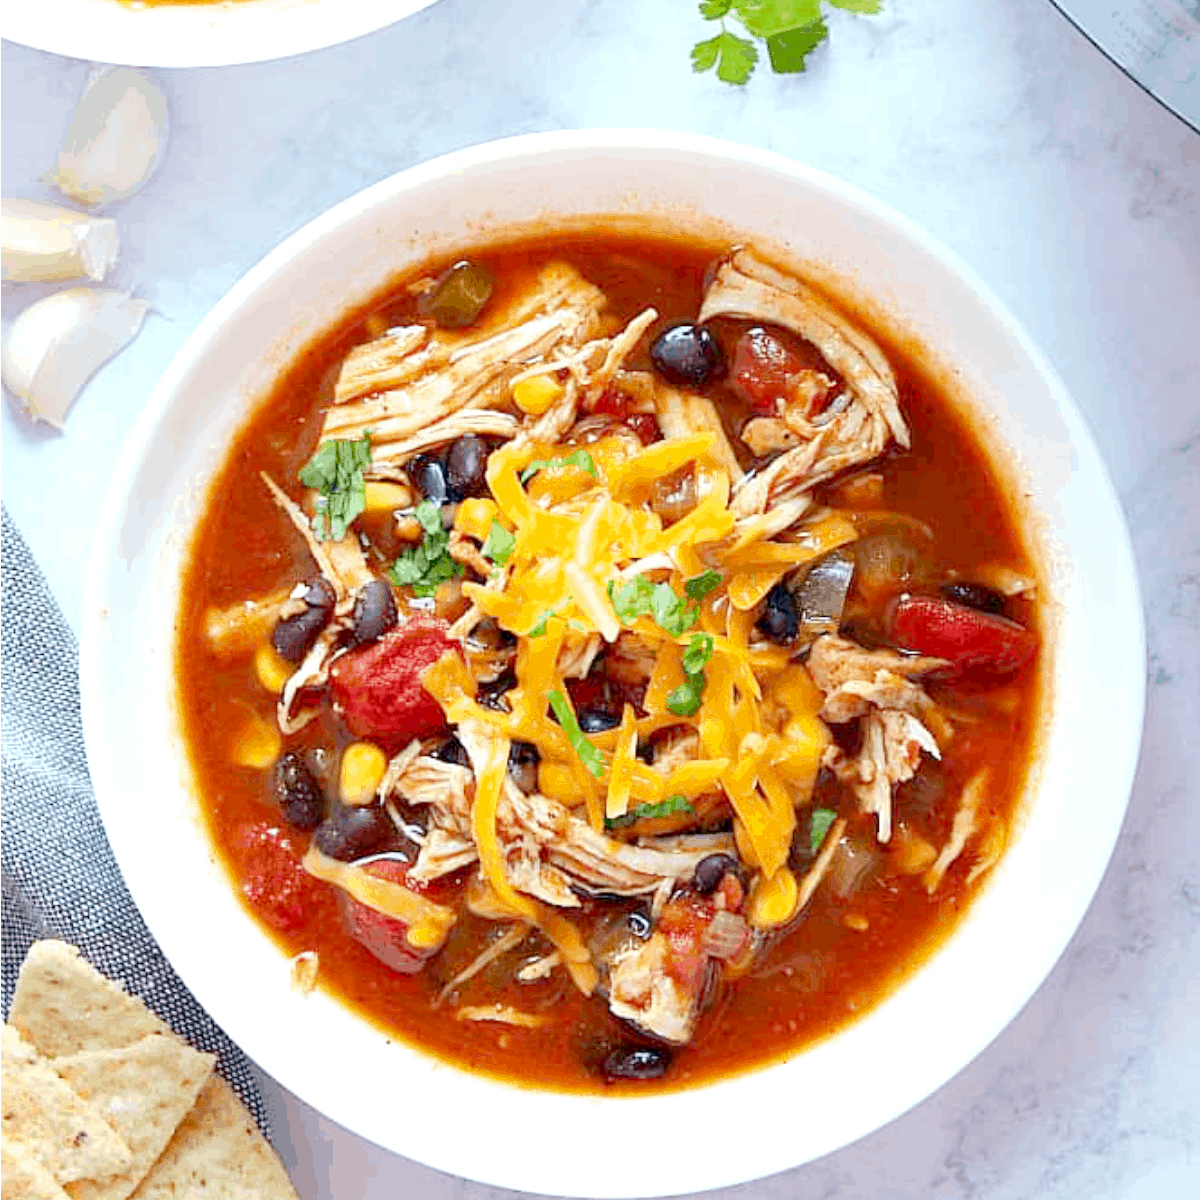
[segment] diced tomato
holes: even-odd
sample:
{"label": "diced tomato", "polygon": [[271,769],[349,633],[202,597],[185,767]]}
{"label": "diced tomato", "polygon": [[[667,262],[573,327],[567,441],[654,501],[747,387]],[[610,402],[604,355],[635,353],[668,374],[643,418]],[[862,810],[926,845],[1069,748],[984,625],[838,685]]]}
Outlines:
{"label": "diced tomato", "polygon": [[592,407],[593,413],[620,417],[623,421],[629,414],[634,401],[632,397],[627,393],[611,385],[603,390]]}
{"label": "diced tomato", "polygon": [[947,659],[952,663],[956,675],[1009,676],[1032,659],[1037,643],[1036,636],[1020,625],[1004,617],[984,612],[940,598],[910,595],[899,598],[891,614],[891,632],[898,645],[928,655]]}
{"label": "diced tomato", "polygon": [[635,412],[630,414],[625,420],[625,424],[637,434],[644,446],[662,439],[661,429],[655,416],[648,413]]}
{"label": "diced tomato", "polygon": [[666,969],[684,989],[693,990],[700,985],[708,960],[703,945],[706,931],[715,911],[711,905],[694,897],[670,901],[664,908],[659,918],[658,929],[666,938],[671,950],[666,962]]}
{"label": "diced tomato", "polygon": [[754,327],[742,334],[736,344],[729,378],[732,389],[759,412],[773,416],[777,414],[779,401],[787,396],[791,380],[803,369],[800,360],[784,343],[762,327]]}
{"label": "diced tomato", "polygon": [[[403,922],[386,916],[356,901],[344,892],[339,895],[348,932],[376,958],[394,971],[404,974],[416,974],[437,947],[424,952],[413,947],[407,941],[407,925]],[[394,860],[381,860],[364,867],[367,872],[390,881],[417,889],[407,882],[408,864]]]}
{"label": "diced tomato", "polygon": [[431,736],[447,725],[439,703],[421,686],[420,673],[458,645],[448,635],[448,623],[432,618],[416,618],[394,629],[373,643],[351,650],[336,660],[331,670],[331,684],[336,705],[346,725],[355,736],[375,741],[391,753],[413,739]]}
{"label": "diced tomato", "polygon": [[241,853],[241,869],[243,891],[251,905],[270,924],[285,933],[296,932],[307,924],[325,900],[325,886],[305,872],[301,864],[301,854],[288,835],[264,820],[246,825],[237,840]]}

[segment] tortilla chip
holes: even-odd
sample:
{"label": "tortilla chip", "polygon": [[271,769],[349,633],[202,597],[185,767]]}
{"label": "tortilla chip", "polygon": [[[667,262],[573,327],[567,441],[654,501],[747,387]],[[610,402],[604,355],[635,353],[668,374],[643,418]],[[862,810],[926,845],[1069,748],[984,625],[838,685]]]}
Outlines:
{"label": "tortilla chip", "polygon": [[177,1200],[181,1197],[202,1197],[209,1200],[297,1200],[297,1196],[279,1160],[229,1086],[215,1075],[202,1091],[193,1108],[154,1167],[136,1191],[132,1200]]}
{"label": "tortilla chip", "polygon": [[49,1171],[28,1148],[16,1139],[5,1136],[0,1146],[0,1200],[72,1200]]}
{"label": "tortilla chip", "polygon": [[50,1058],[84,1051],[124,1048],[153,1033],[174,1035],[167,1024],[153,1014],[140,1002],[94,969],[74,947],[58,940],[45,940],[34,943],[22,965],[9,1018],[27,1040]]}
{"label": "tortilla chip", "polygon": [[133,1164],[127,1171],[108,1180],[75,1182],[69,1189],[75,1200],[125,1200],[152,1167],[195,1102],[200,1091],[212,1074],[215,1057],[195,1050],[171,1036],[153,1034],[124,1049],[87,1051],[55,1060],[57,1071],[91,1102],[130,1146]]}
{"label": "tortilla chip", "polygon": [[30,1149],[60,1183],[113,1176],[130,1168],[132,1161],[130,1149],[91,1106],[81,1098],[13,1027],[5,1024],[0,1031],[0,1119],[5,1140],[14,1138]]}
{"label": "tortilla chip", "polygon": [[[47,940],[33,944],[21,970],[9,1020],[46,1056],[74,1055],[84,1051],[110,1051],[129,1047],[152,1035],[163,1035],[186,1047],[168,1025],[86,962],[74,947],[61,941]],[[149,1160],[150,1171],[136,1191],[137,1198],[203,1196],[208,1200],[273,1200],[277,1197],[293,1200],[297,1197],[277,1156],[228,1085],[214,1074],[201,1088],[195,1104],[156,1161]],[[70,1187],[77,1200],[82,1200],[81,1184]]]}

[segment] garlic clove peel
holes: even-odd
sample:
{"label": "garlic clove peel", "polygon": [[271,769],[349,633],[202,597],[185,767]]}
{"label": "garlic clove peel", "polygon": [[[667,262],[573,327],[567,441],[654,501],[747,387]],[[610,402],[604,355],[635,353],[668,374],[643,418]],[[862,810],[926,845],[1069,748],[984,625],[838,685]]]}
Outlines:
{"label": "garlic clove peel", "polygon": [[80,101],[54,169],[45,177],[45,181],[80,203],[95,207],[128,197],[138,191],[155,169],[167,143],[167,104],[165,96],[146,72],[130,67],[115,67],[101,70],[90,81]]}
{"label": "garlic clove peel", "polygon": [[2,246],[2,277],[5,282],[42,282],[86,277],[100,283],[113,265],[119,253],[119,237],[116,220],[91,216],[56,205],[26,199],[4,199],[0,204],[0,242]]}
{"label": "garlic clove peel", "polygon": [[24,404],[30,416],[60,428],[72,403],[91,375],[132,340],[140,328],[151,305],[122,292],[79,287],[56,292],[39,300],[18,314],[5,336],[0,361],[4,383]]}

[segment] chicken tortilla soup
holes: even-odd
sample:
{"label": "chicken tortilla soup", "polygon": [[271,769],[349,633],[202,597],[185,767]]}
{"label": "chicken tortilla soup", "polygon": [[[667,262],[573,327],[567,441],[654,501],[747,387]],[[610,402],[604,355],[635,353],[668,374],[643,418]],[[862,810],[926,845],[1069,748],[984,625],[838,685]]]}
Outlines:
{"label": "chicken tortilla soup", "polygon": [[241,432],[206,501],[184,580],[177,672],[183,725],[213,835],[248,908],[313,980],[392,1034],[459,1065],[527,1085],[574,1091],[684,1087],[785,1057],[871,1007],[946,936],[1005,849],[1035,747],[1040,629],[1036,580],[1012,506],[969,424],[915,354],[755,252],[593,231],[491,247],[406,277],[302,354]]}

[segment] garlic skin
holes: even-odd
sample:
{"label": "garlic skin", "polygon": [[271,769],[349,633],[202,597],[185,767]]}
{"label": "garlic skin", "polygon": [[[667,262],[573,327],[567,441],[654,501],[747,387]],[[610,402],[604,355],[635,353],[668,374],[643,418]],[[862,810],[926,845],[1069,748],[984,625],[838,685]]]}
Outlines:
{"label": "garlic skin", "polygon": [[132,340],[140,328],[151,305],[122,292],[79,287],[54,293],[37,301],[18,315],[5,337],[0,359],[4,384],[23,402],[30,416],[61,429],[69,407],[92,374]]}
{"label": "garlic skin", "polygon": [[119,254],[119,237],[116,220],[96,217],[59,206],[32,200],[6,198],[0,201],[0,242],[2,246],[2,277],[4,282],[42,282],[86,277],[101,283]]}
{"label": "garlic skin", "polygon": [[63,194],[87,206],[96,207],[134,195],[149,178],[167,145],[167,101],[147,72],[129,67],[114,67],[101,70],[90,81],[80,101],[54,169],[45,178],[45,182],[58,188]]}

